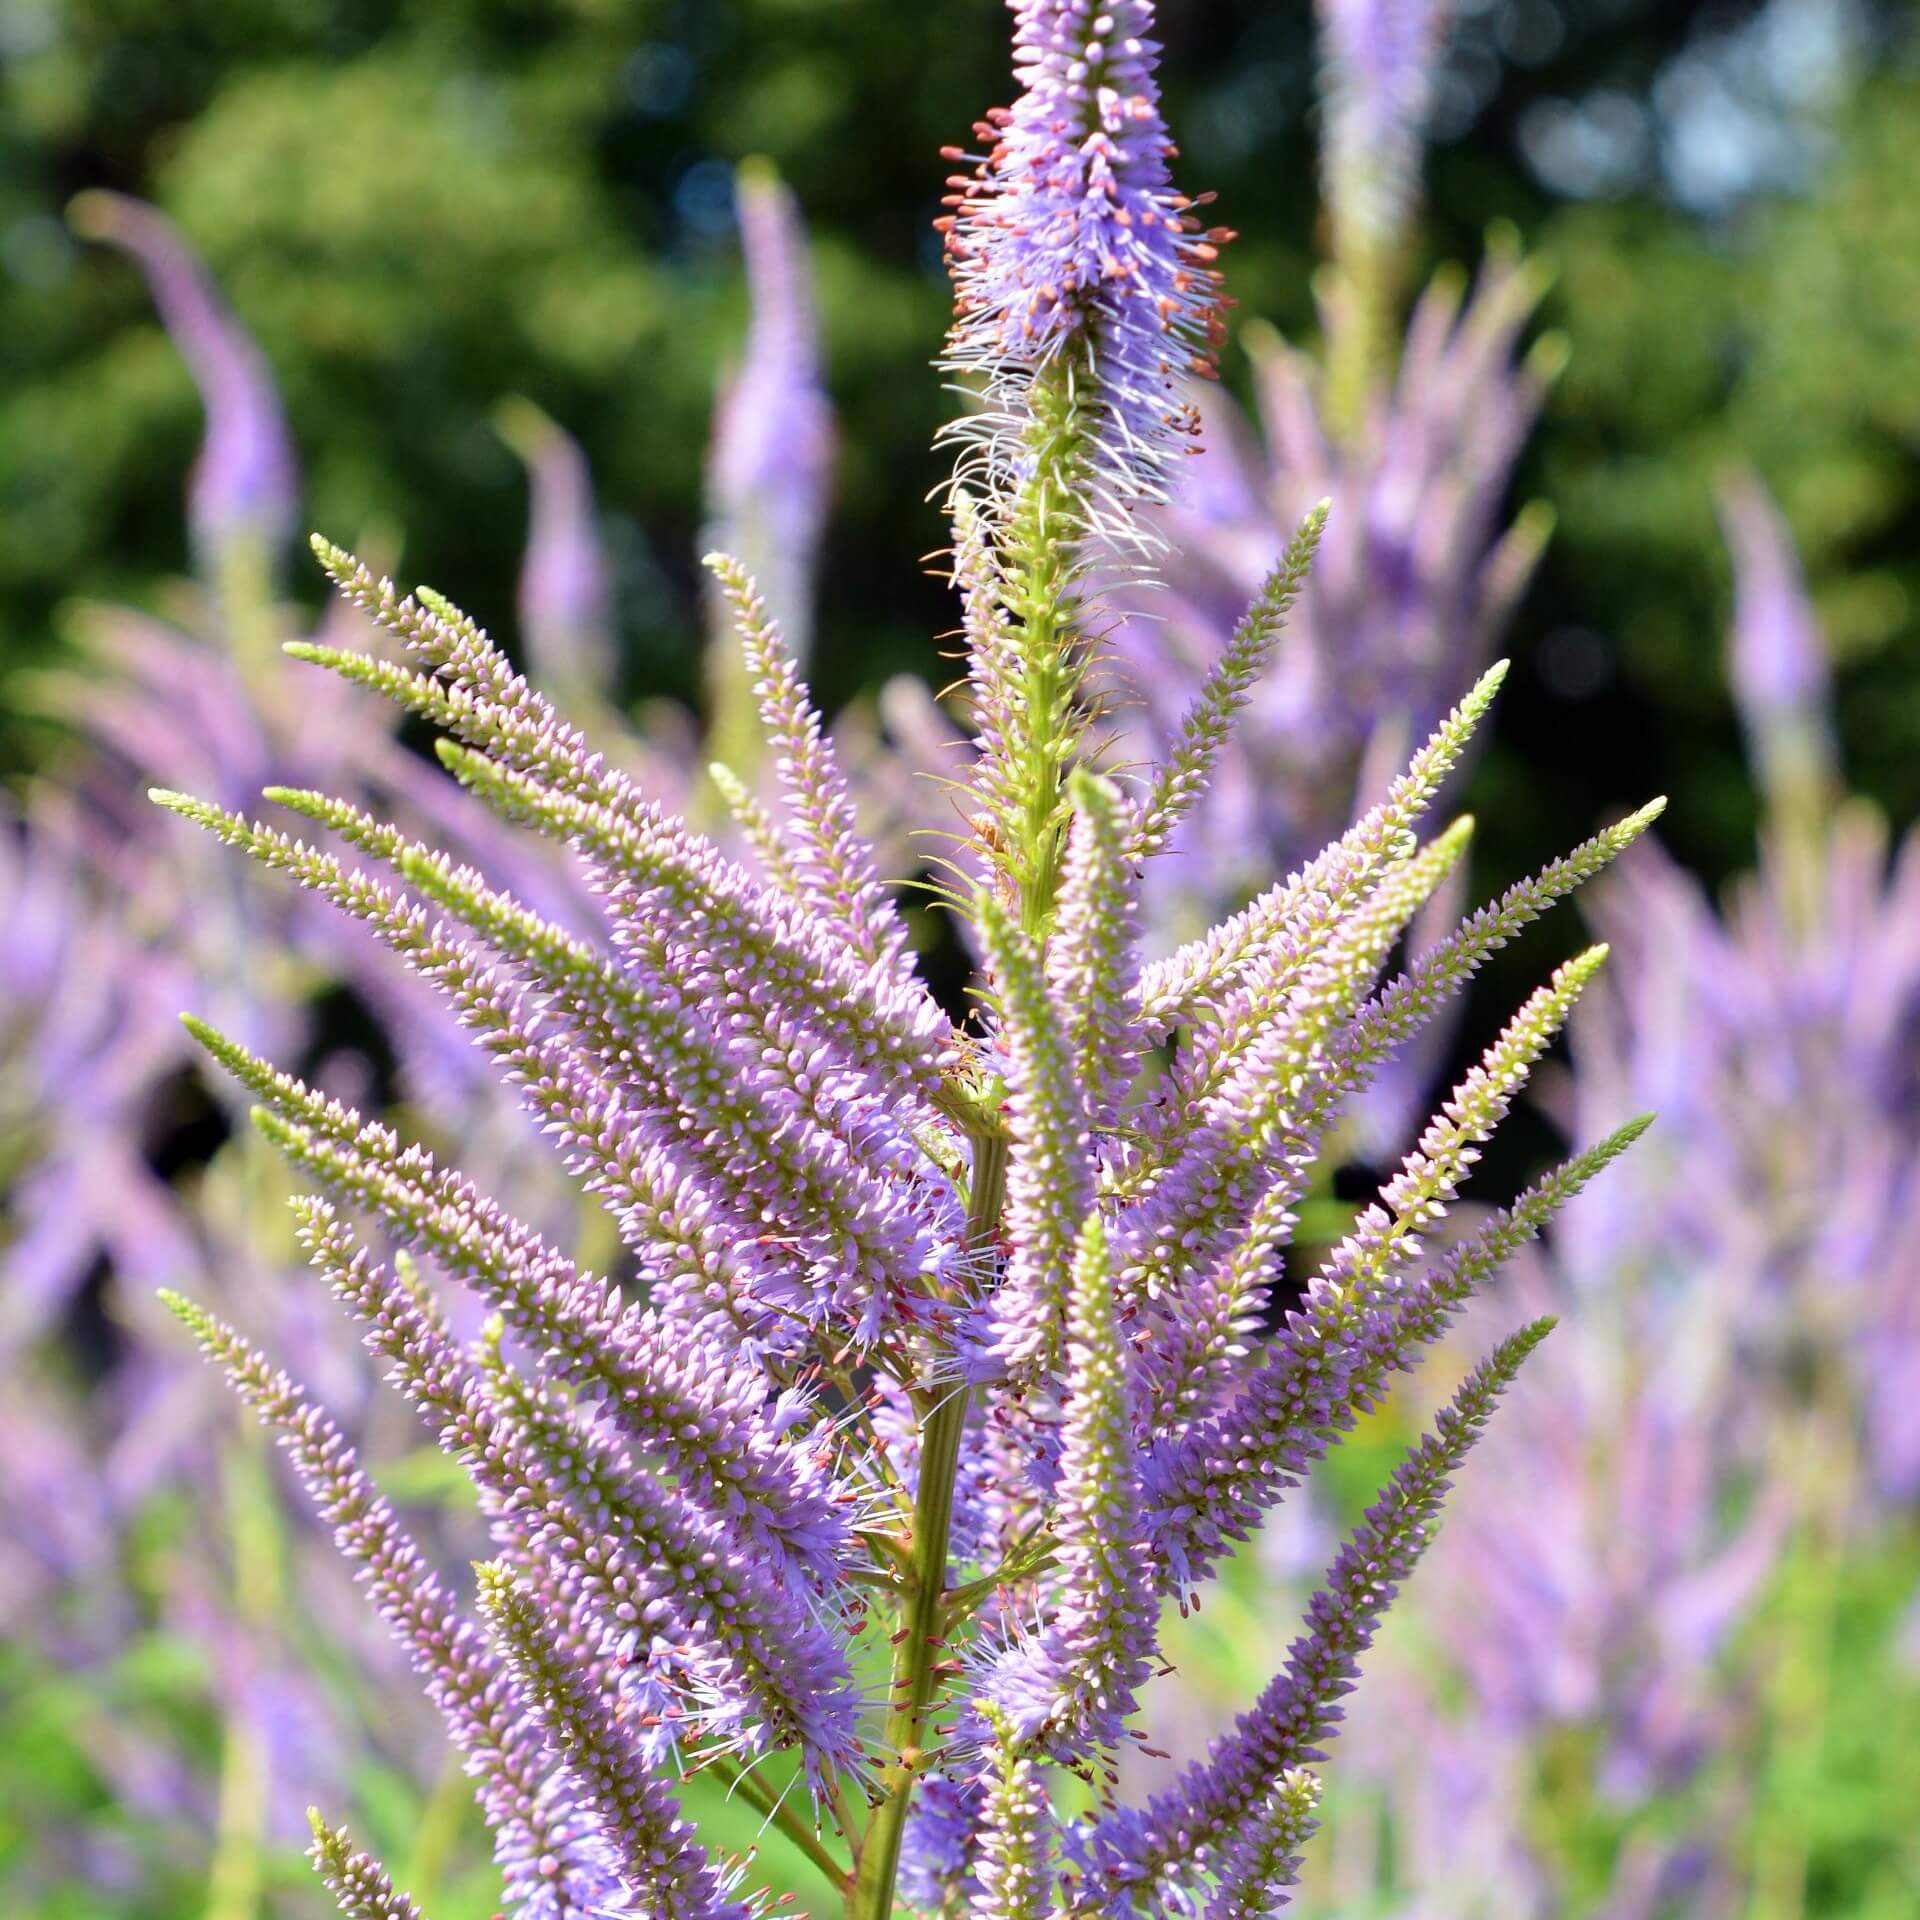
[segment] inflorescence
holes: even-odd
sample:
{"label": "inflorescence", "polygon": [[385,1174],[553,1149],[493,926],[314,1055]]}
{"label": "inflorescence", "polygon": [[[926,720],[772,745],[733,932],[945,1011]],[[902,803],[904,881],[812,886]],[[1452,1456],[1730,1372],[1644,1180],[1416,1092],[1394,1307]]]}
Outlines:
{"label": "inflorescence", "polygon": [[[975,1016],[956,1022],[930,994],[782,628],[739,561],[710,561],[741,644],[778,790],[777,857],[752,870],[646,797],[440,595],[400,592],[325,541],[320,562],[391,647],[290,649],[438,727],[446,770],[505,819],[565,846],[594,896],[590,919],[564,924],[372,811],[309,789],[267,790],[315,839],[176,793],[156,797],[354,918],[443,997],[618,1229],[632,1283],[591,1272],[441,1159],[204,1026],[199,1037],[258,1102],[259,1128],[314,1189],[295,1206],[310,1261],[421,1419],[476,1484],[494,1548],[466,1612],[307,1391],[213,1315],[181,1301],[181,1315],[272,1429],[415,1664],[477,1783],[515,1914],[735,1920],[763,1909],[747,1862],[715,1857],[679,1804],[676,1782],[711,1769],[785,1831],[863,1920],[913,1908],[976,1915],[1266,1913],[1290,1884],[1355,1661],[1430,1535],[1443,1490],[1548,1321],[1516,1331],[1470,1376],[1338,1555],[1279,1676],[1211,1755],[1143,1809],[1117,1805],[1115,1766],[1161,1673],[1156,1623],[1201,1586],[1530,1236],[1639,1132],[1633,1121],[1461,1236],[1437,1231],[1483,1146],[1605,957],[1599,948],[1568,963],[1515,1014],[1315,1272],[1283,1272],[1296,1214],[1345,1105],[1524,926],[1630,844],[1658,809],[1631,815],[1392,969],[1404,932],[1466,851],[1466,820],[1421,844],[1414,830],[1494,698],[1502,670],[1483,675],[1374,806],[1329,848],[1202,937],[1148,962],[1141,874],[1205,786],[1320,537],[1311,515],[1156,769],[1123,776],[1088,749],[1103,535],[1159,491],[1218,299],[1208,237],[1171,186],[1144,0],[1016,6],[1021,97],[957,196],[955,365],[986,375],[994,457],[961,461],[954,546],[978,753],[956,798],[967,848],[944,892],[981,964]],[[316,1862],[349,1915],[415,1911],[341,1832],[316,1826]],[[490,1315],[476,1341],[458,1335],[435,1286],[467,1289]]]}

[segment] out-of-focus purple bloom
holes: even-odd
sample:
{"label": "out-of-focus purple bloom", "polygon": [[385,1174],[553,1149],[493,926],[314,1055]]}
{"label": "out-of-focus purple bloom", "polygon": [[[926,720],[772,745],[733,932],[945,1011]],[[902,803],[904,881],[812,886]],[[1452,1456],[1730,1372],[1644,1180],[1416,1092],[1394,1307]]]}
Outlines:
{"label": "out-of-focus purple bloom", "polygon": [[[1770,1670],[1737,1657],[1789,1543],[1854,1541],[1908,1525],[1920,1487],[1920,1080],[1920,839],[1910,838],[1890,863],[1885,828],[1859,803],[1823,807],[1819,788],[1771,779],[1777,727],[1830,738],[1820,640],[1777,515],[1750,485],[1725,500],[1738,586],[1731,660],[1769,810],[1760,872],[1741,881],[1724,908],[1649,842],[1596,889],[1589,912],[1614,961],[1573,1020],[1574,1091],[1559,1115],[1573,1131],[1629,1103],[1658,1111],[1658,1122],[1617,1183],[1576,1200],[1520,1288],[1532,1308],[1565,1313],[1580,1329],[1529,1372],[1420,1578],[1405,1646],[1355,1729],[1355,1752],[1393,1811],[1400,1886],[1453,1893],[1387,1910],[1541,1920],[1564,1910],[1565,1889],[1534,1834],[1555,1809],[1529,1810],[1546,1756],[1559,1756],[1561,1813],[1584,1796],[1624,1837],[1602,1913],[1610,1920],[1740,1912],[1744,1870],[1735,1849],[1772,1711]],[[1408,1724],[1428,1725],[1418,1768],[1402,1762]]]}
{"label": "out-of-focus purple bloom", "polygon": [[[390,1672],[392,1652],[368,1637],[362,1610],[338,1606],[336,1558],[282,1577],[302,1591],[301,1616],[259,1601],[260,1572],[229,1552],[231,1427],[206,1407],[199,1380],[152,1300],[156,1287],[187,1286],[300,1352],[336,1407],[362,1419],[372,1375],[363,1355],[296,1290],[262,1284],[289,1242],[258,1145],[243,1132],[177,1183],[154,1169],[187,1129],[235,1123],[177,1021],[189,979],[252,1044],[307,1053],[333,1037],[324,997],[345,991],[373,1019],[394,1059],[403,1096],[437,1102],[502,1181],[525,1169],[524,1204],[551,1215],[560,1183],[524,1153],[524,1131],[451,1020],[411,978],[305,902],[268,903],[239,889],[197,838],[157,824],[144,790],[154,782],[197,784],[238,798],[278,772],[346,787],[487,858],[525,864],[509,833],[400,745],[386,711],[343,684],[295,690],[240,640],[276,626],[262,561],[291,509],[291,461],[249,465],[235,454],[281,430],[262,364],[161,216],[110,195],[83,198],[76,216],[88,230],[123,241],[148,264],[170,328],[208,386],[209,443],[196,478],[197,537],[218,523],[220,591],[196,602],[205,625],[179,628],[124,609],[83,609],[76,668],[42,677],[36,696],[72,739],[0,828],[0,1375],[0,1535],[0,1632],[83,1684],[107,1684],[115,1663],[157,1625],[227,1649],[219,1694],[230,1736],[270,1769],[294,1762],[339,1778],[370,1754],[412,1765],[422,1722],[403,1709],[372,1726],[302,1678],[301,1637],[314,1631]],[[196,1847],[211,1825],[216,1784],[173,1753],[179,1728],[130,1715],[94,1757],[172,1846]],[[140,1558],[142,1519],[157,1492],[183,1483],[201,1488],[188,1537],[161,1581]],[[375,1068],[349,1046],[315,1056],[315,1073],[335,1092],[362,1093]],[[562,868],[537,860],[520,878],[562,915],[578,900]],[[360,623],[336,613],[319,638],[344,642]],[[299,1555],[298,1537],[254,1554],[255,1562]]]}
{"label": "out-of-focus purple bloom", "polygon": [[1723,528],[1733,567],[1735,604],[1729,652],[1731,685],[1744,719],[1757,736],[1771,718],[1792,711],[1824,719],[1831,678],[1825,648],[1813,616],[1797,554],[1777,506],[1753,476],[1736,473],[1722,486],[1719,503]]}
{"label": "out-of-focus purple bloom", "polygon": [[1334,254],[1340,260],[1396,249],[1402,243],[1417,193],[1423,136],[1433,88],[1434,73],[1449,10],[1445,0],[1319,0],[1318,11],[1325,72],[1322,85],[1322,188],[1334,229]]}
{"label": "out-of-focus purple bloom", "polygon": [[1418,303],[1394,384],[1375,394],[1359,434],[1343,439],[1330,428],[1320,407],[1320,371],[1306,354],[1252,329],[1263,438],[1219,394],[1204,396],[1205,434],[1182,495],[1158,512],[1157,584],[1128,597],[1134,615],[1109,636],[1116,724],[1125,756],[1163,753],[1241,613],[1316,500],[1332,501],[1314,565],[1208,795],[1175,833],[1173,856],[1149,878],[1158,925],[1180,935],[1240,903],[1273,871],[1290,865],[1369,802],[1410,743],[1426,734],[1458,686],[1485,664],[1532,569],[1545,533],[1538,516],[1525,515],[1502,535],[1500,513],[1512,470],[1543,397],[1539,371],[1514,366],[1511,352],[1539,291],[1534,276],[1512,259],[1493,257],[1464,309],[1454,282],[1437,281]]}
{"label": "out-of-focus purple bloom", "polygon": [[1081,370],[1098,468],[1088,509],[1100,518],[1103,495],[1124,513],[1131,502],[1164,497],[1175,459],[1196,429],[1187,376],[1197,365],[1210,369],[1219,324],[1216,255],[1223,231],[1202,232],[1170,178],[1172,144],[1160,113],[1151,0],[1008,0],[1015,14],[1015,70],[1022,89],[1012,109],[992,112],[977,132],[987,151],[970,175],[955,175],[945,230],[957,312],[947,351],[951,368],[987,378],[987,412],[954,430],[965,448],[960,477],[984,472],[986,498],[999,497],[995,477],[1018,469],[1026,423],[1023,396],[1037,372],[1070,355]]}
{"label": "out-of-focus purple bloom", "polygon": [[530,528],[518,586],[517,614],[532,673],[544,683],[572,694],[609,702],[616,691],[617,670],[608,568],[598,529],[592,481],[584,453],[575,440],[529,401],[504,402],[498,415],[500,431],[525,464],[530,484]]}
{"label": "out-of-focus purple bloom", "polygon": [[199,261],[172,222],[155,208],[118,193],[92,189],[76,198],[70,215],[78,232],[120,247],[139,262],[167,331],[193,374],[205,410],[206,434],[188,489],[188,520],[196,555],[205,572],[217,579],[238,543],[254,543],[268,562],[277,558],[293,531],[298,508],[298,468],[278,395],[260,348],[238,325]]}
{"label": "out-of-focus purple bloom", "polygon": [[810,652],[818,555],[832,489],[835,437],[804,230],[793,195],[766,162],[748,162],[738,171],[736,206],[750,299],[750,321],[741,362],[723,384],[708,461],[708,545],[736,556],[752,571],[797,656],[804,663]]}
{"label": "out-of-focus purple bloom", "polygon": [[[1757,777],[1772,812],[1776,858],[1789,867],[1788,885],[1807,895],[1818,890],[1819,841],[1825,819],[1840,791],[1838,752],[1830,710],[1830,669],[1791,538],[1775,504],[1754,476],[1736,472],[1721,485],[1720,520],[1734,567],[1735,604],[1728,673]],[[1814,900],[1801,900],[1797,912],[1813,911]]]}
{"label": "out-of-focus purple bloom", "polygon": [[159,1122],[155,1091],[189,1063],[169,1001],[189,975],[154,939],[155,923],[176,903],[166,876],[146,875],[55,792],[33,794],[27,820],[0,814],[0,1128],[5,1138],[6,1280],[0,1291],[0,1367],[17,1367],[23,1348],[57,1320],[100,1261],[149,1289],[198,1268],[198,1252],[174,1196],[147,1164],[149,1137]]}

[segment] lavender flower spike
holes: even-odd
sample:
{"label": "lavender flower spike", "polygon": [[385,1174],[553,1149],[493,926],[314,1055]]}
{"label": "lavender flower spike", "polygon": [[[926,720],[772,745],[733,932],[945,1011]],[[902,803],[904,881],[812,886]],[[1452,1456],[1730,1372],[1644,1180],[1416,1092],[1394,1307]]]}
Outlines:
{"label": "lavender flower spike", "polygon": [[[835,426],[825,382],[805,234],[793,195],[766,161],[749,160],[738,171],[735,200],[751,304],[748,332],[739,369],[726,381],[716,413],[707,471],[709,546],[737,555],[756,579],[798,660],[809,659],[815,573],[833,477]],[[725,756],[730,745],[720,716],[718,746]]]}
{"label": "lavender flower spike", "polygon": [[616,692],[616,663],[607,561],[598,533],[591,475],[581,446],[531,401],[515,398],[502,402],[496,417],[498,430],[526,466],[530,488],[530,530],[518,586],[518,616],[532,671],[540,683],[564,695],[610,700]]}
{"label": "lavender flower spike", "polygon": [[1446,0],[1318,0],[1321,44],[1327,67],[1322,148],[1325,196],[1332,218],[1334,256],[1342,263],[1389,254],[1399,245],[1417,197],[1421,144],[1430,103],[1438,44],[1450,11]]}
{"label": "lavender flower spike", "polygon": [[1000,1724],[1020,1745],[1061,1759],[1114,1748],[1138,1706],[1137,1691],[1146,1681],[1158,1607],[1139,1501],[1129,1386],[1130,1357],[1115,1308],[1114,1269],[1104,1226],[1097,1215],[1087,1221],[1074,1256],[1067,1326],[1068,1387],[1062,1446],[1056,1531],[1061,1569],[1053,1622],[1042,1635],[1015,1645],[984,1684],[1005,1715]]}
{"label": "lavender flower spike", "polygon": [[1507,1339],[1461,1387],[1337,1556],[1280,1673],[1203,1762],[1191,1767],[1141,1815],[1123,1812],[1096,1827],[1092,1839],[1095,1866],[1086,1883],[1129,1903],[1146,1898],[1150,1914],[1169,1892],[1219,1873],[1249,1820],[1257,1823],[1271,1785],[1292,1767],[1325,1762],[1323,1744],[1333,1738],[1343,1714],[1338,1702],[1351,1688],[1358,1657],[1369,1645],[1382,1615],[1432,1538],[1444,1493],[1520,1368],[1555,1325],[1544,1317]]}
{"label": "lavender flower spike", "polygon": [[969,1920],[1046,1920],[1053,1910],[1048,1807],[1038,1767],[1022,1753],[1021,1744],[991,1707],[987,1712],[994,1740],[981,1816],[979,1892],[968,1908]]}
{"label": "lavender flower spike", "polygon": [[1755,766],[1770,803],[1789,836],[1817,827],[1840,783],[1830,710],[1830,669],[1790,534],[1777,506],[1754,476],[1735,473],[1720,487],[1720,518],[1734,569],[1735,603],[1729,650],[1729,677]]}
{"label": "lavender flower spike", "polygon": [[604,1877],[597,1832],[574,1825],[566,1799],[544,1790],[540,1755],[517,1696],[473,1624],[452,1609],[442,1586],[333,1423],[284,1372],[278,1371],[215,1317],[177,1297],[163,1296],[276,1437],[346,1556],[360,1565],[368,1596],[411,1658],[476,1782],[510,1891],[519,1900],[540,1892],[548,1902],[573,1894],[584,1908],[587,1894]]}
{"label": "lavender flower spike", "polygon": [[481,1605],[546,1727],[550,1742],[582,1784],[587,1801],[611,1834],[626,1897],[650,1920],[746,1920],[749,1909],[723,1892],[723,1878],[712,1866],[663,1783],[653,1775],[633,1736],[600,1692],[595,1675],[554,1639],[551,1626],[534,1593],[496,1561],[479,1569]]}
{"label": "lavender flower spike", "polygon": [[[444,727],[443,762],[508,822],[566,847],[589,892],[549,909],[358,804],[286,787],[267,795],[347,843],[326,853],[218,805],[158,797],[358,921],[448,1002],[621,1233],[641,1299],[580,1269],[543,1233],[397,1135],[201,1028],[215,1055],[264,1103],[256,1124],[297,1169],[495,1310],[477,1349],[461,1344],[422,1270],[381,1266],[325,1202],[297,1203],[316,1266],[477,1490],[496,1556],[480,1576],[485,1631],[457,1617],[311,1403],[204,1315],[195,1328],[288,1445],[425,1674],[481,1781],[514,1920],[748,1920],[778,1901],[695,1843],[674,1780],[712,1768],[811,1862],[845,1920],[1139,1912],[1247,1920],[1282,1901],[1313,1818],[1314,1766],[1378,1613],[1420,1550],[1450,1475],[1544,1324],[1500,1346],[1337,1559],[1289,1667],[1212,1761],[1144,1810],[1115,1806],[1116,1760],[1150,1701],[1159,1600],[1196,1585],[1546,1217],[1628,1143],[1623,1128],[1430,1265],[1424,1246],[1600,957],[1577,959],[1523,1007],[1333,1255],[1278,1340],[1255,1340],[1301,1198],[1348,1102],[1500,944],[1626,845],[1651,815],[1610,828],[1380,981],[1401,931],[1464,852],[1466,822],[1420,844],[1413,829],[1495,692],[1487,675],[1345,838],[1153,970],[1142,879],[1223,756],[1320,531],[1311,514],[1163,765],[1104,772],[1085,675],[1104,629],[1090,536],[1125,522],[1162,476],[1185,354],[1214,297],[1208,253],[1167,182],[1144,3],[1017,5],[1022,99],[959,201],[957,354],[988,368],[1011,438],[952,499],[981,750],[955,795],[970,840],[946,896],[981,967],[970,1018],[953,1022],[929,993],[795,656],[747,567],[716,558],[784,804],[756,817],[754,874],[650,802],[441,595],[403,595],[324,542],[321,562],[410,658],[301,646],[295,653]],[[378,1917],[398,1896],[336,1851],[338,1893]],[[1100,1796],[1091,1820],[1058,1805],[1046,1770],[1072,1769]]]}
{"label": "lavender flower spike", "polygon": [[1012,110],[995,110],[977,129],[984,157],[949,150],[951,160],[974,159],[973,174],[953,176],[945,226],[956,313],[945,364],[986,379],[986,413],[952,429],[964,448],[962,476],[984,470],[988,499],[1002,496],[1000,477],[1022,465],[1028,389],[1044,368],[1080,377],[1092,460],[1089,490],[1124,513],[1131,503],[1165,497],[1174,457],[1198,426],[1183,381],[1195,368],[1210,371],[1219,331],[1216,258],[1225,230],[1201,233],[1188,199],[1171,184],[1172,143],[1160,114],[1151,0],[1009,0],[1015,14],[1014,62],[1022,90]]}
{"label": "lavender flower spike", "polygon": [[121,194],[92,189],[75,197],[68,216],[79,233],[120,247],[139,261],[167,330],[191,370],[205,409],[206,432],[189,487],[188,516],[196,554],[207,573],[217,579],[236,544],[253,543],[264,560],[276,557],[291,535],[298,511],[297,467],[284,417],[264,356],[235,320],[177,228],[159,210]]}

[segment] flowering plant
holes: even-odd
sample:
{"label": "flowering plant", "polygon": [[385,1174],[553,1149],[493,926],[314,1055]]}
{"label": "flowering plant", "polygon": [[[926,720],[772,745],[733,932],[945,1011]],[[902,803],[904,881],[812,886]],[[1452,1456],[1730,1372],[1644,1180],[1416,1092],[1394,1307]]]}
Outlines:
{"label": "flowering plant", "polygon": [[[1100,571],[1167,489],[1218,322],[1218,245],[1171,183],[1146,0],[1019,0],[1016,106],[989,117],[946,224],[959,305],[948,360],[983,383],[982,408],[961,423],[952,512],[976,754],[956,798],[971,850],[944,890],[983,961],[977,1017],[958,1023],[927,992],[782,629],[737,560],[710,561],[740,639],[783,809],[751,872],[643,796],[442,596],[398,590],[325,541],[322,565],[398,649],[290,648],[441,728],[442,762],[480,800],[569,847],[598,900],[594,925],[563,926],[376,814],[310,789],[266,793],[344,843],[337,853],[197,799],[157,797],[355,917],[446,998],[621,1230],[637,1294],[591,1272],[435,1157],[197,1022],[204,1044],[256,1095],[260,1130],[324,1193],[296,1203],[311,1261],[480,1494],[495,1548],[466,1615],[318,1404],[227,1324],[183,1300],[178,1310],[280,1440],[426,1682],[477,1782],[515,1913],[727,1920],[761,1910],[748,1861],[716,1858],[676,1799],[675,1779],[710,1770],[786,1832],[862,1920],[913,1910],[1015,1920],[1052,1912],[1260,1914],[1284,1899],[1355,1660],[1426,1539],[1446,1484],[1549,1321],[1521,1327],[1469,1376],[1336,1559],[1280,1674],[1210,1755],[1142,1809],[1115,1805],[1113,1764],[1156,1673],[1156,1630],[1500,1265],[1641,1129],[1631,1121],[1437,1255],[1427,1241],[1487,1138],[1604,958],[1585,953],[1525,1003],[1264,1343],[1295,1208],[1343,1102],[1511,936],[1632,841],[1656,810],[1634,814],[1477,913],[1381,985],[1402,929],[1465,852],[1467,821],[1420,846],[1412,830],[1498,688],[1485,674],[1373,808],[1325,852],[1198,941],[1143,961],[1139,881],[1203,788],[1310,563],[1325,512],[1317,508],[1254,600],[1156,769],[1123,781],[1090,750]],[[316,1820],[315,1861],[349,1915],[417,1911],[340,1831]],[[416,1258],[480,1297],[492,1315],[477,1342],[459,1340]]]}

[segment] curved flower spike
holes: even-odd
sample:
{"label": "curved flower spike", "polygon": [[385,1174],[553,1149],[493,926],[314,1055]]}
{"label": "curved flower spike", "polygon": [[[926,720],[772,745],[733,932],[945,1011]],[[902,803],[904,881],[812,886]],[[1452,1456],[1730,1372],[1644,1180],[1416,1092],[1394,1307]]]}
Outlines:
{"label": "curved flower spike", "polygon": [[266,359],[218,294],[204,267],[172,222],[157,209],[123,194],[94,189],[76,196],[69,213],[77,232],[119,246],[139,263],[169,334],[191,371],[205,410],[206,432],[189,486],[188,513],[194,545],[202,567],[217,578],[236,543],[252,542],[267,561],[276,558],[292,534],[299,507],[297,465],[281,404]]}

